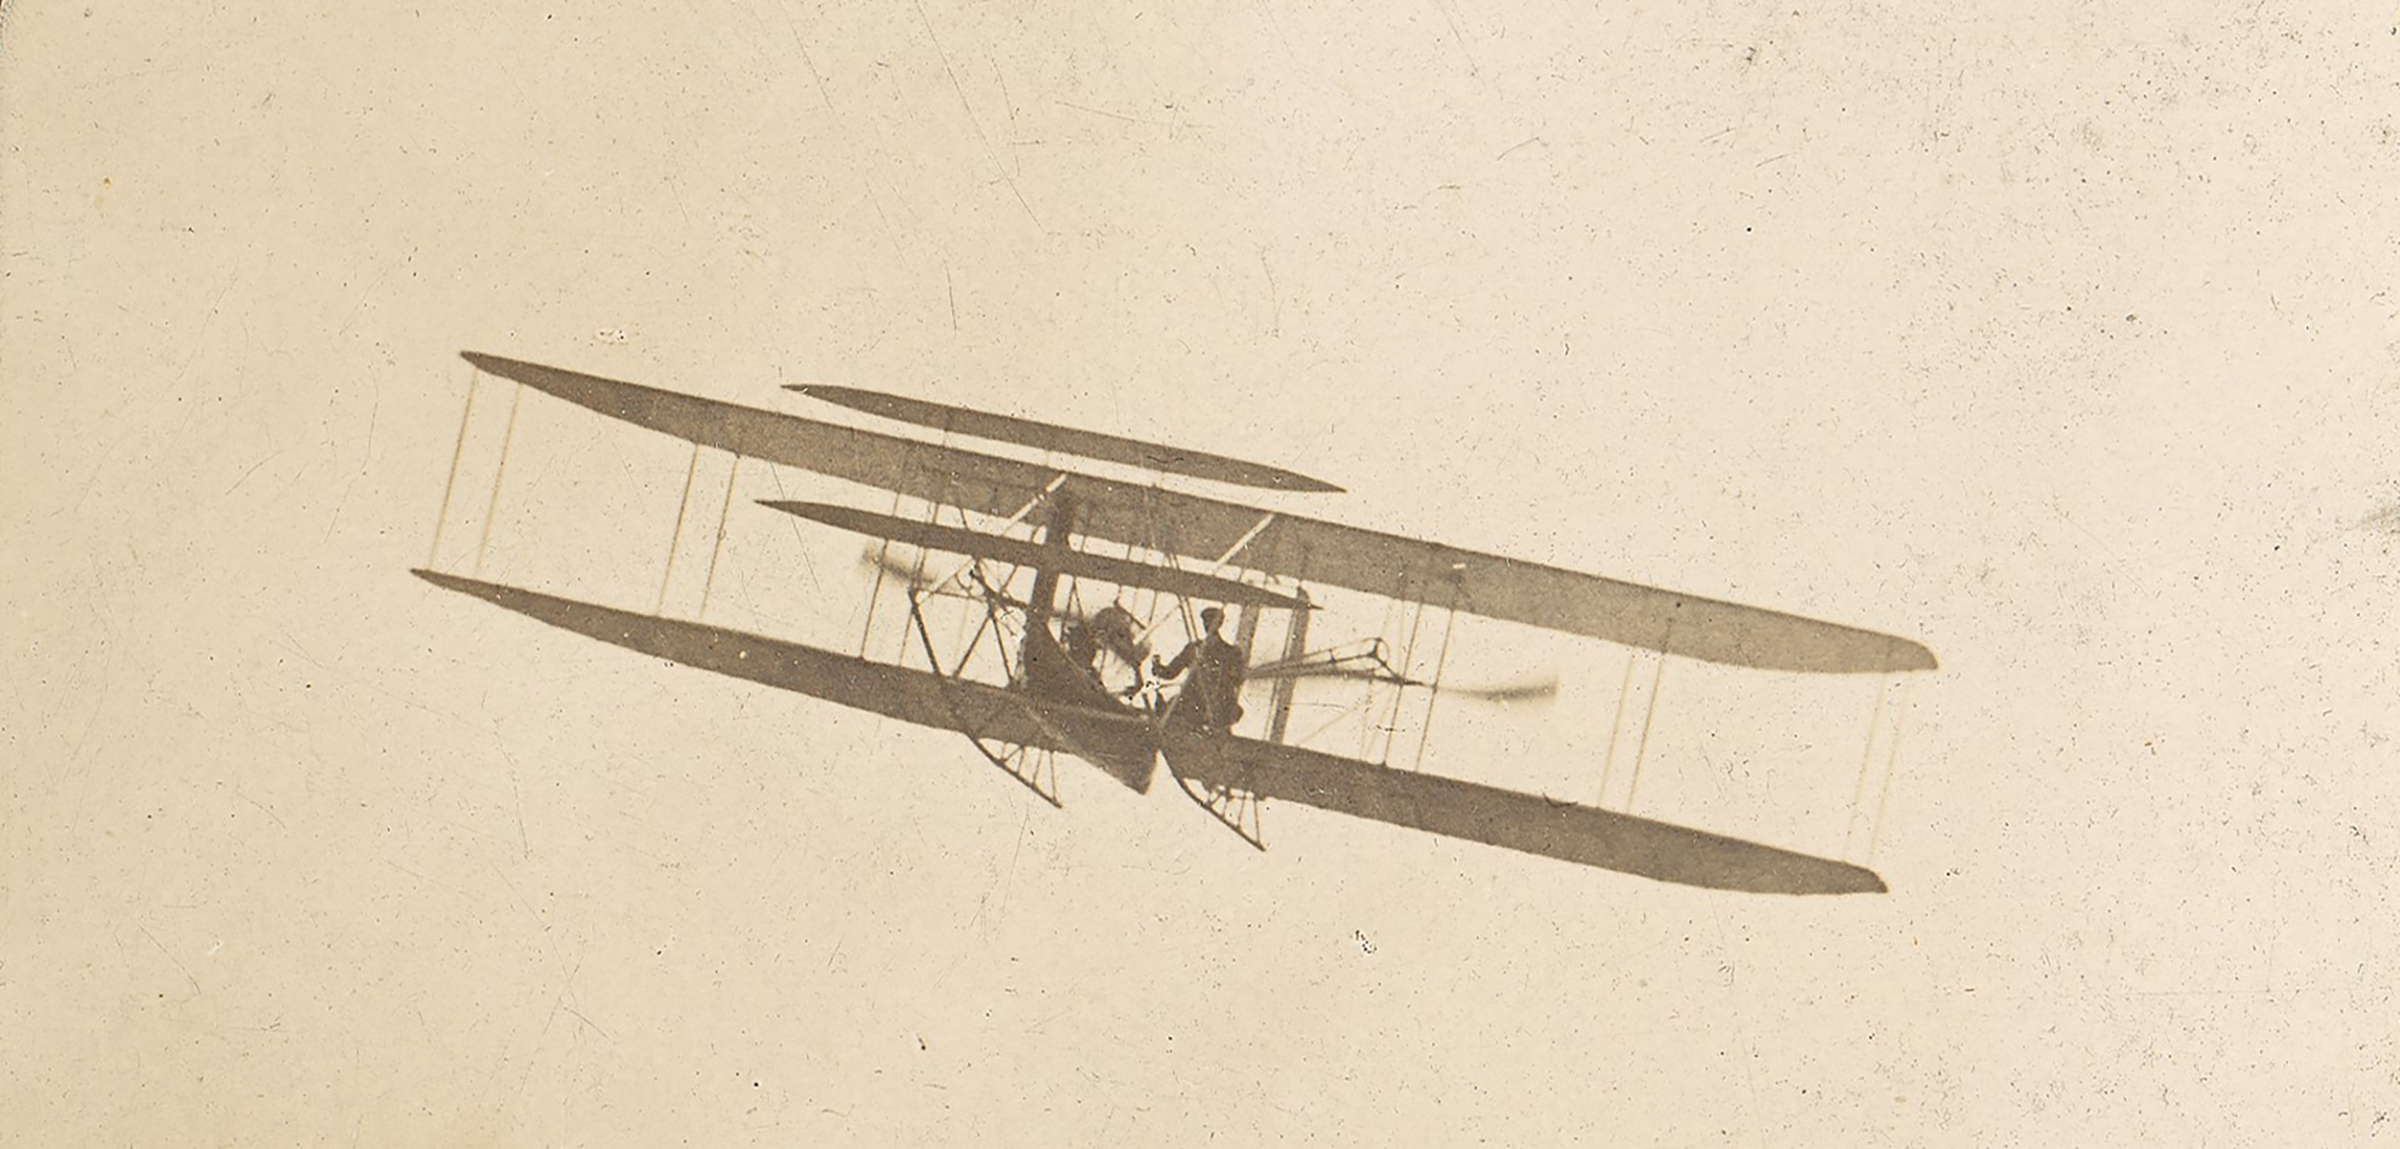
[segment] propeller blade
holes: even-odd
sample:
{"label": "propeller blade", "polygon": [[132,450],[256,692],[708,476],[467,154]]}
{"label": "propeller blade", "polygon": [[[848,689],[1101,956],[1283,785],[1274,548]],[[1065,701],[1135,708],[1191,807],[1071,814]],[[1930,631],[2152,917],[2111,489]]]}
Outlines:
{"label": "propeller blade", "polygon": [[1546,703],[1556,699],[1560,685],[1558,679],[1554,676],[1547,678],[1491,687],[1467,688],[1444,686],[1442,692],[1455,694],[1463,698],[1503,704],[1520,703]]}
{"label": "propeller blade", "polygon": [[1269,681],[1279,679],[1327,679],[1382,682],[1437,690],[1443,694],[1471,700],[1505,704],[1548,702],[1556,697],[1561,684],[1555,675],[1493,686],[1441,685],[1398,676],[1380,667],[1317,663],[1296,663],[1255,667],[1245,675],[1249,681]]}
{"label": "propeller blade", "polygon": [[860,566],[870,570],[880,567],[886,574],[900,579],[917,589],[925,589],[931,581],[915,561],[905,561],[876,547],[871,546],[864,549],[860,558]]}

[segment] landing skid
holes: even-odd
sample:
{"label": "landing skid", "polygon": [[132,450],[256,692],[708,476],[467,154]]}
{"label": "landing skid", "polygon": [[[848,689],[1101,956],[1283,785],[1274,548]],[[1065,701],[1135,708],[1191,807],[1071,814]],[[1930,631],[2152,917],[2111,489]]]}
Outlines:
{"label": "landing skid", "polygon": [[1260,852],[1267,850],[1263,838],[1263,798],[1245,787],[1235,784],[1197,781],[1176,770],[1170,757],[1167,764],[1183,792],[1214,818]]}
{"label": "landing skid", "polygon": [[910,597],[910,616],[941,689],[941,697],[959,729],[986,760],[1056,808],[1064,808],[1059,796],[1055,750],[1046,747],[987,736],[994,719],[1023,705],[1022,699],[1002,698],[984,712],[980,721],[970,722],[960,707],[962,693],[953,675],[943,673],[940,658],[936,654],[914,593]]}
{"label": "landing skid", "polygon": [[969,738],[980,754],[1006,774],[1055,807],[1064,809],[1059,796],[1055,751],[1038,746],[1000,742],[970,733]]}

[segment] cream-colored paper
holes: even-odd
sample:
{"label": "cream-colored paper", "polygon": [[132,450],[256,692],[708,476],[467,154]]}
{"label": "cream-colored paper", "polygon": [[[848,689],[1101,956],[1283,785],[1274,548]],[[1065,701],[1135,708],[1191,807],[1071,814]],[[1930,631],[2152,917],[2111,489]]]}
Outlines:
{"label": "cream-colored paper", "polygon": [[[2051,5],[1970,11],[1753,6],[695,4],[153,5],[30,2],[0,8],[0,681],[0,1142],[29,1145],[2369,1144],[2396,1135],[2395,462],[2400,355],[2392,12],[2331,6]],[[1888,895],[1789,899],[1674,886],[1270,802],[1260,854],[1169,789],[1139,795],[1062,761],[1063,810],[1000,777],[962,740],[593,643],[411,578],[424,565],[637,609],[882,653],[902,638],[852,540],[757,507],[758,498],[884,499],[686,446],[484,378],[467,414],[470,348],[796,413],[792,382],[855,385],[1260,460],[1340,483],[1310,514],[1908,636],[1943,662],[1907,680],[1655,666],[1611,645],[1462,630],[1457,674],[1556,674],[1557,699],[1496,713],[1445,701],[1425,767],[1872,864]]]}

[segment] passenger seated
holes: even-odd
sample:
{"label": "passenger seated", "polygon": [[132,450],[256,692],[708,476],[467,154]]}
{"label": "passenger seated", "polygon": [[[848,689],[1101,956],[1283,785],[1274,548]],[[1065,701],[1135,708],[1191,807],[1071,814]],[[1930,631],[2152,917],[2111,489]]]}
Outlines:
{"label": "passenger seated", "polygon": [[1109,653],[1133,671],[1134,684],[1123,693],[1128,696],[1139,692],[1146,682],[1143,676],[1143,660],[1148,652],[1138,639],[1142,627],[1133,614],[1121,606],[1112,603],[1094,614],[1087,624],[1087,631],[1094,646]]}

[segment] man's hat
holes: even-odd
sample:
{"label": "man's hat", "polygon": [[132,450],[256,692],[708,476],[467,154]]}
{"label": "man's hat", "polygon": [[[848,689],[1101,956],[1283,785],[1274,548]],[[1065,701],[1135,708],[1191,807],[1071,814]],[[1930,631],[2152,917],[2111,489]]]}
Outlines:
{"label": "man's hat", "polygon": [[1199,614],[1204,624],[1212,628],[1221,623],[1224,617],[1224,611],[1214,605],[1203,609]]}

